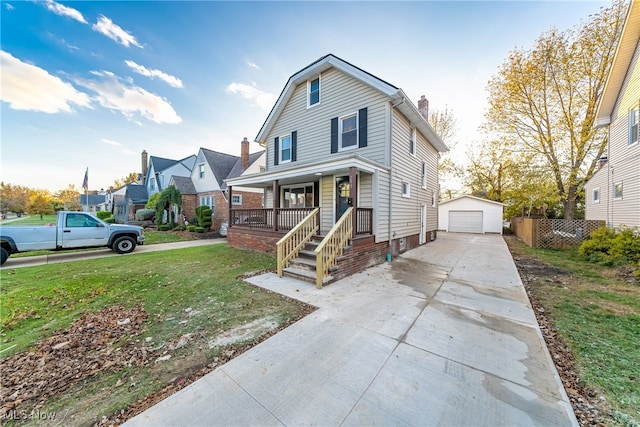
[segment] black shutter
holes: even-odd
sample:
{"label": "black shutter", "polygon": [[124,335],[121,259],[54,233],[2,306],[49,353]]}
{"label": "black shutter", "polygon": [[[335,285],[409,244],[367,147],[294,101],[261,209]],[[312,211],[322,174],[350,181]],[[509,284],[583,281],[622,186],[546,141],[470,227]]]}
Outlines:
{"label": "black shutter", "polygon": [[319,207],[320,205],[320,196],[319,191],[320,193],[319,181],[315,181],[317,182],[314,182],[314,207]]}
{"label": "black shutter", "polygon": [[338,152],[338,117],[331,119],[331,153],[335,153]]}
{"label": "black shutter", "polygon": [[275,137],[274,142],[274,165],[278,165],[279,163],[279,138],[277,137]]}
{"label": "black shutter", "polygon": [[359,109],[359,147],[361,148],[367,146],[367,108]]}
{"label": "black shutter", "polygon": [[291,161],[293,162],[297,160],[297,131],[293,131],[291,134]]}

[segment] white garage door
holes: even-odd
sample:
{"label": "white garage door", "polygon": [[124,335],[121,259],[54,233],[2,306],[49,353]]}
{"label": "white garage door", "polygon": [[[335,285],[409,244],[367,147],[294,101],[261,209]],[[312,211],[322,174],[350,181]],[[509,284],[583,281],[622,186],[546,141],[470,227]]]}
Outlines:
{"label": "white garage door", "polygon": [[483,211],[449,211],[449,232],[472,233],[483,233]]}

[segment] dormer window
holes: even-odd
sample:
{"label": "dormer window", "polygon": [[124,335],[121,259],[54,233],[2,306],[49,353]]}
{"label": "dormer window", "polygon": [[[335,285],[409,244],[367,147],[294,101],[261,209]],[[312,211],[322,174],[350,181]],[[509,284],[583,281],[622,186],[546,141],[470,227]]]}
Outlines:
{"label": "dormer window", "polygon": [[308,108],[320,103],[320,76],[314,79],[307,82],[307,106]]}

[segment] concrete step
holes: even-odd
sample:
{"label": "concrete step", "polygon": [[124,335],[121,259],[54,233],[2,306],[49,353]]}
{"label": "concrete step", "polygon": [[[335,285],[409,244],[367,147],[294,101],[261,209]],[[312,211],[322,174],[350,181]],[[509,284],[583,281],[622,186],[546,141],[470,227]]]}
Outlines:
{"label": "concrete step", "polygon": [[299,257],[293,259],[289,261],[289,265],[293,267],[304,269],[315,272],[316,268],[316,262],[315,257],[311,258],[305,257]]}
{"label": "concrete step", "polygon": [[[287,276],[298,280],[302,280],[310,283],[315,284],[316,278],[316,273],[308,270],[292,267],[288,267],[283,270],[283,274]],[[334,278],[330,275],[325,277],[323,281],[323,285],[330,283]]]}

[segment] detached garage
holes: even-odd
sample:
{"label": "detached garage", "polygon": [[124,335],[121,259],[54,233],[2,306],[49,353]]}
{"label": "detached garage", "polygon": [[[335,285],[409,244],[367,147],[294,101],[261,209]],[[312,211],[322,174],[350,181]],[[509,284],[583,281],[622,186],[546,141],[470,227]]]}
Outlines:
{"label": "detached garage", "polygon": [[466,195],[445,201],[439,202],[439,229],[449,232],[470,233],[476,233],[480,234],[489,233],[502,233],[503,204],[502,203]]}

